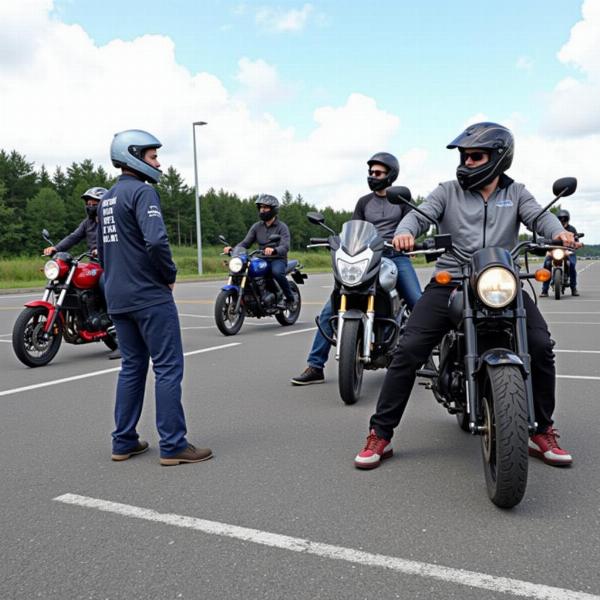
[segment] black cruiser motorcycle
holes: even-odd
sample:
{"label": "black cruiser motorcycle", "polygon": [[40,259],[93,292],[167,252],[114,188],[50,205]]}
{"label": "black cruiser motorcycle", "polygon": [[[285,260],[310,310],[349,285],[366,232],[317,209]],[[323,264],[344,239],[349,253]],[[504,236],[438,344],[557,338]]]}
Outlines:
{"label": "black cruiser motorcycle", "polygon": [[394,262],[383,256],[384,248],[392,245],[383,241],[373,224],[365,221],[353,220],[344,223],[339,235],[327,226],[321,214],[311,212],[306,215],[310,222],[325,228],[331,235],[326,238],[311,238],[309,247],[325,247],[331,250],[334,285],[332,296],[334,315],[331,319],[333,336],[327,335],[317,316],[316,321],[321,333],[336,349],[335,357],[338,362],[338,380],[340,396],[345,404],[354,404],[359,399],[364,371],[386,368],[389,364],[408,316],[407,306],[396,290],[398,272]]}
{"label": "black cruiser motorcycle", "polygon": [[[554,199],[536,217],[533,227],[533,240],[521,242],[510,251],[500,247],[484,247],[470,256],[454,247],[450,235],[435,235],[431,249],[425,251],[432,259],[444,253],[451,254],[462,267],[462,275],[453,277],[448,271],[436,274],[437,283],[455,286],[448,308],[454,327],[441,341],[439,349],[419,375],[430,379],[426,385],[449,413],[455,414],[462,429],[480,437],[485,477],[488,494],[492,502],[501,508],[510,508],[521,502],[526,490],[528,470],[528,438],[535,430],[532,384],[522,286],[524,280],[548,281],[551,274],[547,269],[539,269],[533,274],[529,274],[528,253],[542,255],[561,245],[536,238],[535,224],[541,215],[560,198],[573,194],[578,186],[575,177],[556,180],[553,186]],[[415,211],[434,224],[437,231],[437,223],[410,202],[407,188],[394,187],[388,190],[388,200],[409,203]],[[525,254],[525,270],[521,271],[516,261],[521,254]],[[406,254],[424,253],[417,251]]]}

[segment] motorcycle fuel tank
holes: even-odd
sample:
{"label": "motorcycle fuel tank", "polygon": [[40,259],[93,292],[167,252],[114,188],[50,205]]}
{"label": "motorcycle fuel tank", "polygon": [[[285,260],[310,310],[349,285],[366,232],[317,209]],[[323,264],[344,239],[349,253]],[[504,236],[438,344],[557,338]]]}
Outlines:
{"label": "motorcycle fuel tank", "polygon": [[381,263],[379,275],[379,282],[382,288],[388,292],[395,288],[398,275],[398,271],[394,262],[390,258],[383,257]]}
{"label": "motorcycle fuel tank", "polygon": [[96,286],[103,271],[102,267],[97,263],[80,263],[76,268],[73,278],[73,284],[80,289],[89,289]]}

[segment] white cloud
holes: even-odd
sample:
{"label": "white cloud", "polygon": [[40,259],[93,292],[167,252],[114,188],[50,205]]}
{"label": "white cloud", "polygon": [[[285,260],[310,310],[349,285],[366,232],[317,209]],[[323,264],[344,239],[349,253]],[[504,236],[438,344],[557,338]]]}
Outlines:
{"label": "white cloud", "polygon": [[[116,40],[99,47],[79,25],[68,25],[49,17],[50,1],[39,0],[26,14],[7,10],[4,2],[0,16],[0,45],[5,48],[14,47],[14,35],[4,24],[18,25],[37,41],[25,57],[2,54],[0,61],[0,135],[2,148],[19,150],[39,166],[43,163],[50,169],[89,157],[112,171],[107,153],[114,133],[131,127],[151,131],[164,143],[160,155],[163,166],[174,165],[191,183],[193,179],[192,121],[205,120],[209,125],[197,130],[200,188],[222,187],[244,196],[267,190],[280,195],[286,188],[303,195],[307,201],[351,208],[359,196],[365,193],[366,160],[374,151],[386,149],[399,126],[399,118],[380,109],[373,98],[351,93],[341,106],[326,106],[314,110],[314,127],[308,136],[299,137],[292,128],[284,128],[268,113],[255,115],[247,98],[232,95],[219,79],[207,72],[193,74],[176,62],[174,45],[169,37],[148,34],[130,41]],[[282,86],[275,68],[262,61],[241,60],[238,78],[255,101],[262,94],[281,92]]]}
{"label": "white cloud", "polygon": [[240,97],[251,105],[263,109],[267,105],[273,104],[289,98],[293,91],[291,86],[281,81],[276,68],[265,61],[261,59],[253,61],[245,57],[238,61],[239,70],[236,76],[243,88]]}
{"label": "white cloud", "polygon": [[553,135],[572,136],[581,136],[600,133],[600,73],[600,2],[596,0],[585,0],[582,6],[582,19],[571,29],[569,41],[560,49],[557,56],[561,62],[574,68],[580,73],[580,78],[569,77],[559,82],[548,99],[548,107],[544,120],[543,130]]}
{"label": "white cloud", "polygon": [[522,70],[532,70],[534,65],[534,63],[533,59],[527,56],[520,56],[517,60],[515,65],[517,69]]}
{"label": "white cloud", "polygon": [[314,12],[314,7],[308,3],[303,5],[300,9],[285,10],[266,7],[262,7],[258,9],[255,16],[255,20],[257,24],[268,31],[280,33],[282,32],[299,31],[305,28],[311,16]]}

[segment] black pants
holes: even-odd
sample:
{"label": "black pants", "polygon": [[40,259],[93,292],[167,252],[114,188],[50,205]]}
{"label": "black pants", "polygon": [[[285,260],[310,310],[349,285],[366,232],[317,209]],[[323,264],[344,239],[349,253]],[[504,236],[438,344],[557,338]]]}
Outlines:
{"label": "black pants", "polygon": [[[432,281],[427,287],[411,313],[403,336],[387,372],[377,403],[376,413],[371,417],[370,424],[378,436],[390,440],[402,417],[416,378],[416,372],[428,358],[432,350],[452,327],[448,314],[448,302],[452,287],[438,284]],[[538,431],[544,431],[553,423],[552,416],[555,405],[555,367],[552,343],[546,322],[535,304],[527,294],[523,293],[524,306],[527,314],[527,329],[535,412],[535,418],[538,423]]]}

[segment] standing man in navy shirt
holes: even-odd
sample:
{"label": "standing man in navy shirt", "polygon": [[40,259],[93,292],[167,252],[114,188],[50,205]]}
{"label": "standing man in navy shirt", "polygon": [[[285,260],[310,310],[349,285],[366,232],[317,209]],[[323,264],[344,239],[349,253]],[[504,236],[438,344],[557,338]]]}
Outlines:
{"label": "standing man in navy shirt", "polygon": [[108,311],[116,327],[122,356],[122,365],[117,384],[115,411],[115,430],[112,434],[112,461],[122,461],[148,450],[148,443],[140,440],[136,428],[141,414],[148,366],[151,356],[155,375],[156,424],[160,438],[160,464],[165,466],[204,461],[212,457],[212,450],[193,447],[186,439],[186,425],[181,399],[181,385],[184,361],[178,315],[172,292],[175,283],[177,270],[173,261],[161,210],[159,194],[145,182],[156,183],[162,174],[157,153],[162,144],[152,135],[142,130],[126,130],[115,135],[111,145],[111,159],[114,166],[121,169],[122,173],[117,182],[104,196],[99,213],[98,256],[105,269]]}

